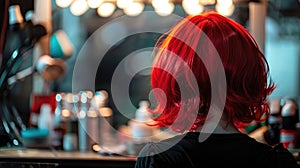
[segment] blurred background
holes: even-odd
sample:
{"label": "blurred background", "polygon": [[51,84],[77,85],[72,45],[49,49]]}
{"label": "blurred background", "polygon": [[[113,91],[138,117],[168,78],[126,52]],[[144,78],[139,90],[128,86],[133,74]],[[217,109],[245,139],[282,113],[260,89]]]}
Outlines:
{"label": "blurred background", "polygon": [[[130,118],[134,118],[135,112],[129,107],[124,109],[126,116],[120,113],[111,97],[111,84],[113,73],[122,60],[127,56],[131,54],[142,61],[146,61],[151,65],[151,49],[134,52],[138,50],[153,47],[161,33],[145,32],[128,36],[117,43],[111,43],[111,38],[126,32],[131,29],[140,27],[143,22],[143,18],[139,16],[141,11],[154,11],[158,14],[153,16],[153,20],[158,24],[154,25],[165,31],[176,22],[170,15],[173,14],[183,17],[187,15],[200,13],[206,10],[216,10],[222,14],[235,20],[244,26],[253,33],[270,65],[270,73],[271,77],[277,85],[277,90],[269,97],[274,99],[287,98],[292,98],[299,102],[300,89],[300,85],[299,81],[300,77],[300,26],[300,2],[297,0],[270,0],[266,1],[254,0],[225,0],[221,1],[209,0],[201,0],[195,5],[193,0],[187,1],[173,0],[164,4],[164,0],[159,1],[154,5],[155,0],[139,0],[131,7],[125,7],[131,2],[129,0],[122,2],[111,0],[52,0],[51,5],[51,29],[52,35],[58,30],[62,30],[71,44],[71,50],[69,55],[64,55],[63,63],[65,68],[59,77],[54,80],[49,80],[46,84],[34,73],[28,75],[20,80],[8,86],[9,90],[3,90],[3,95],[9,97],[9,102],[15,105],[16,109],[26,126],[30,125],[30,115],[33,107],[33,95],[39,94],[60,93],[72,93],[72,82],[74,66],[80,51],[82,47],[89,37],[96,31],[107,23],[121,16],[127,15],[136,18],[136,22],[128,24],[123,24],[112,26],[102,30],[103,33],[100,40],[95,40],[95,46],[110,45],[112,46],[105,54],[104,58],[98,67],[94,83],[95,84],[94,91],[106,90],[108,94],[108,101],[107,105],[113,110],[112,125],[117,129],[124,124],[125,126]],[[141,100],[148,100],[151,87],[150,82],[149,69],[145,69],[134,76],[130,83],[129,92],[132,104],[138,109]],[[3,60],[10,58],[16,48],[20,47],[20,41],[18,32],[11,27],[7,33],[4,45]],[[19,5],[22,15],[28,17],[26,21],[28,22],[39,17],[38,15],[28,15],[36,8],[36,3],[32,0],[20,1],[22,0],[10,0],[8,6]],[[32,66],[36,59],[33,52],[21,61],[18,72]],[[128,62],[128,66],[124,68],[124,72],[128,72],[128,78],[135,67]],[[255,3],[259,4],[264,3],[265,11],[258,7],[250,7],[249,3]],[[5,5],[0,5],[2,11]],[[1,17],[1,24],[4,18]],[[254,18],[259,20],[250,20]]]}

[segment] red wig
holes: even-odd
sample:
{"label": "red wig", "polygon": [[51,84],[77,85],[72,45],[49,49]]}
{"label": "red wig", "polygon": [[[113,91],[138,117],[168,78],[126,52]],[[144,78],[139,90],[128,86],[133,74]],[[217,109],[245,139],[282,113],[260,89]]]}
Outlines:
{"label": "red wig", "polygon": [[[269,113],[269,108],[265,98],[276,88],[271,80],[268,81],[268,75],[269,69],[267,61],[253,38],[244,27],[232,20],[214,12],[207,12],[203,14],[195,16],[188,16],[172,28],[168,33],[163,35],[158,41],[155,47],[157,48],[153,65],[151,79],[152,87],[160,89],[163,92],[154,92],[157,99],[158,105],[152,112],[159,114],[155,119],[156,125],[164,127],[169,127],[178,132],[183,132],[189,130],[194,130],[205,123],[211,102],[212,96],[211,90],[213,85],[216,85],[221,94],[221,89],[226,91],[226,95],[219,95],[219,97],[225,96],[223,107],[219,107],[225,115],[228,123],[233,122],[237,128],[254,121],[261,121],[263,115]],[[219,75],[213,70],[221,67],[215,67],[215,59],[213,49],[218,54],[218,58],[221,62],[223,71],[225,74],[226,86],[222,86],[217,82],[211,83],[213,77],[216,82]],[[186,72],[191,71],[196,81],[196,88],[192,83],[191,75]],[[185,89],[182,89],[178,83],[178,80],[183,81]],[[213,72],[208,74],[209,69]],[[209,46],[210,42],[214,47]],[[195,112],[197,115],[190,115]],[[182,112],[179,117],[180,110]]]}

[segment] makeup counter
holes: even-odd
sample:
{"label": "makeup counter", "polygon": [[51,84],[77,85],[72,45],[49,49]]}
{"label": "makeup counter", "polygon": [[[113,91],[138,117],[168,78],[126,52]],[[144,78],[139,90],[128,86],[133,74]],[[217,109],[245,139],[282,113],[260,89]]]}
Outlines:
{"label": "makeup counter", "polygon": [[[129,120],[127,125],[123,125],[117,129],[113,128],[112,124],[113,110],[107,105],[108,99],[108,95],[105,90],[101,90],[94,93],[90,91],[82,91],[77,94],[67,93],[56,93],[45,95],[34,95],[31,107],[30,118],[28,126],[22,128],[17,122],[15,123],[18,130],[14,135],[11,131],[6,146],[0,148],[0,167],[20,167],[18,166],[46,167],[112,167],[116,168],[121,167],[134,167],[137,154],[145,144],[150,141],[157,141],[172,137],[173,133],[161,130],[155,127],[151,127],[145,124],[151,121],[150,115],[145,108],[149,106],[149,102],[145,100],[140,101],[139,106],[135,113],[135,117]],[[5,139],[1,138],[1,145]]]}

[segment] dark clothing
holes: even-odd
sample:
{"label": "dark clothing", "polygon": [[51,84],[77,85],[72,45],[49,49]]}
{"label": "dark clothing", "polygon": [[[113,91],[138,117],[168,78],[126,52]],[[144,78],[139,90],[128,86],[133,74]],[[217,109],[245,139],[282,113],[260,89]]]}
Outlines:
{"label": "dark clothing", "polygon": [[[254,139],[245,134],[240,133],[230,134],[211,134],[207,139],[202,142],[199,141],[200,132],[190,132],[183,135],[179,135],[169,139],[156,143],[149,143],[141,150],[135,168],[172,168],[176,167],[185,168],[228,167],[230,168],[235,167],[243,168],[247,167],[258,168],[296,168],[297,164],[296,160],[292,154],[280,144],[272,146],[258,142]],[[201,134],[201,136],[206,134]]]}

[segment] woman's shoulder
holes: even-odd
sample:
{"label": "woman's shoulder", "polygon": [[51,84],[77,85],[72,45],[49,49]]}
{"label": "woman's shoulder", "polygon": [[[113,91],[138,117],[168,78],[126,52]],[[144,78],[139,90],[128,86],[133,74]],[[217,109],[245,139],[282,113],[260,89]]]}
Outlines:
{"label": "woman's shoulder", "polygon": [[173,149],[176,148],[184,141],[185,138],[186,140],[185,135],[177,135],[177,136],[156,142],[148,142],[140,151],[138,156],[141,157],[145,158],[146,157],[151,157],[154,155],[168,155],[168,152],[171,152],[172,154],[176,153],[176,150]]}
{"label": "woman's shoulder", "polygon": [[[138,158],[136,164],[136,168],[150,168],[159,165],[159,167],[163,167],[165,168],[165,166],[170,167],[172,163],[173,163],[175,167],[178,167],[180,163],[178,162],[184,160],[184,158],[182,158],[183,149],[180,144],[186,139],[186,134],[181,134],[183,135],[179,135],[157,142],[148,142],[141,150],[138,155]],[[167,163],[169,165],[163,165]]]}
{"label": "woman's shoulder", "polygon": [[[273,165],[278,168],[282,167],[287,168],[297,168],[297,163],[295,157],[285,148],[284,148],[282,144],[278,144],[273,146],[259,142],[252,138],[248,136],[243,134],[221,135],[217,134],[217,135],[214,134],[209,137],[209,139],[200,145],[202,151],[196,150],[198,155],[205,153],[212,152],[210,151],[206,151],[208,145],[210,150],[215,150],[221,153],[232,152],[232,151],[219,151],[228,148],[218,148],[214,146],[227,144],[226,141],[230,141],[235,144],[240,147],[244,147],[243,149],[241,148],[233,150],[234,151],[238,151],[241,153],[246,152],[249,159],[252,158],[255,163],[262,166],[267,167]],[[164,167],[163,164],[166,163],[170,164],[173,163],[178,166],[178,165],[186,163],[187,164],[194,163],[188,159],[190,159],[188,155],[193,149],[201,149],[196,146],[199,144],[198,138],[200,133],[190,133],[181,135],[158,142],[150,142],[144,146],[144,148],[140,151],[137,162],[136,167],[141,168],[139,167],[147,168],[154,167],[154,165],[160,165],[160,167]],[[193,167],[195,166],[189,165],[185,165],[185,167]],[[234,148],[236,145],[230,145]]]}
{"label": "woman's shoulder", "polygon": [[267,164],[271,163],[277,167],[280,168],[297,168],[297,162],[294,156],[293,155],[289,150],[284,147],[282,143],[280,143],[273,145],[265,144],[267,143],[258,142],[254,139],[249,137],[250,140],[256,152],[255,155],[257,162],[261,163],[265,163]]}
{"label": "woman's shoulder", "polygon": [[276,165],[278,165],[278,167],[290,168],[294,168],[298,167],[297,164],[297,162],[295,158],[291,152],[287,149],[284,147],[282,143],[280,143],[273,146],[272,145],[271,151],[274,155],[274,161],[276,161]]}

